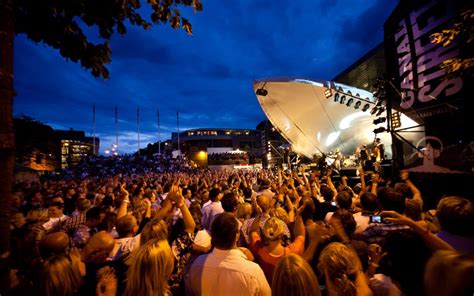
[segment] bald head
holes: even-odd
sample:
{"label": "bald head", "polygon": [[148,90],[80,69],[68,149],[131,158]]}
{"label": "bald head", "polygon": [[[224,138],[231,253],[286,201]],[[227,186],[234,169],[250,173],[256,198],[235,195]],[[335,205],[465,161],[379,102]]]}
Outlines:
{"label": "bald head", "polygon": [[100,231],[92,236],[89,240],[86,246],[95,249],[104,249],[113,248],[115,241],[111,234],[110,234],[105,231]]}
{"label": "bald head", "polygon": [[45,259],[53,255],[64,254],[66,251],[69,244],[69,238],[67,234],[63,232],[57,232],[46,235],[39,244],[40,253],[42,258]]}
{"label": "bald head", "polygon": [[115,242],[114,238],[108,233],[104,231],[102,231],[95,234],[90,238],[88,242],[82,250],[82,261],[87,262],[100,263],[105,261],[112,250],[114,248]]}
{"label": "bald head", "polygon": [[257,203],[264,213],[268,213],[270,209],[270,198],[266,195],[261,195],[257,196]]}

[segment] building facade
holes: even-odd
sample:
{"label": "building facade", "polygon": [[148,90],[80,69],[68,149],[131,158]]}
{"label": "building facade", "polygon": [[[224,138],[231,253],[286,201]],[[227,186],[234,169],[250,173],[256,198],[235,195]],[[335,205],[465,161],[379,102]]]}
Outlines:
{"label": "building facade", "polygon": [[83,158],[92,155],[98,154],[100,142],[99,138],[90,137],[86,137],[84,131],[78,131],[72,129],[68,130],[56,130],[56,136],[60,146],[60,150],[61,168],[64,169],[71,166],[75,165]]}
{"label": "building facade", "polygon": [[[174,149],[178,151],[178,147],[182,154],[186,155],[200,167],[207,167],[209,161],[213,162],[213,158],[208,154],[224,154],[226,153],[233,154],[241,152],[247,154],[249,163],[259,161],[262,153],[261,131],[250,129],[214,128],[202,128],[200,129],[191,129],[178,133],[172,133],[171,143]],[[230,159],[234,157],[229,157],[227,162],[231,162]],[[234,158],[238,164],[237,155]],[[241,162],[246,162],[243,156]]]}

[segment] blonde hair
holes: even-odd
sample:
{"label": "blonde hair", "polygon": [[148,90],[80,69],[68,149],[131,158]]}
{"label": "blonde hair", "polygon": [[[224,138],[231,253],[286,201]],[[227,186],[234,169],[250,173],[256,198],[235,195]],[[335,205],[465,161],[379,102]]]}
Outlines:
{"label": "blonde hair", "polygon": [[280,239],[282,235],[284,230],[283,221],[275,217],[270,217],[265,223],[263,229],[263,233],[266,239],[273,241]]}
{"label": "blonde hair", "polygon": [[318,267],[319,270],[324,271],[326,277],[326,281],[330,281],[335,291],[339,295],[356,295],[356,278],[358,273],[363,271],[362,270],[361,264],[355,252],[343,244],[334,242],[325,247],[320,256]]}
{"label": "blonde hair", "polygon": [[285,209],[282,208],[282,207],[278,207],[271,210],[270,215],[273,217],[275,217],[281,220],[286,224],[290,223],[289,222],[289,216]]}
{"label": "blonde hair", "polygon": [[45,222],[49,220],[49,214],[48,209],[31,209],[27,214],[26,219],[28,223],[33,224],[39,223],[41,222]]}
{"label": "blonde hair", "polygon": [[277,265],[272,278],[272,296],[301,295],[313,295],[320,296],[320,290],[318,281],[310,265],[301,257],[295,254],[291,254],[284,257]]}
{"label": "blonde hair", "polygon": [[173,256],[170,246],[166,240],[151,240],[140,247],[133,257],[127,275],[128,278],[126,288],[124,295],[128,296],[143,295],[167,295],[169,292],[168,280],[173,270],[174,265]]}
{"label": "blonde hair", "polygon": [[453,295],[453,291],[458,295],[471,295],[474,288],[474,254],[463,254],[456,251],[438,251],[431,257],[426,266],[424,278],[425,292],[426,295],[438,295],[442,296],[447,295]]}
{"label": "blonde hair", "polygon": [[55,255],[45,260],[42,264],[39,274],[39,287],[42,295],[74,295],[81,284],[82,280],[81,272],[79,267],[80,259],[66,254],[59,255]]}
{"label": "blonde hair", "polygon": [[242,203],[237,205],[237,210],[236,215],[237,219],[241,220],[249,219],[251,215],[252,211],[252,206],[248,203]]}
{"label": "blonde hair", "polygon": [[148,222],[143,229],[140,236],[140,246],[142,246],[147,242],[154,239],[163,240],[167,240],[168,238],[168,226],[164,220],[154,220],[149,222]]}

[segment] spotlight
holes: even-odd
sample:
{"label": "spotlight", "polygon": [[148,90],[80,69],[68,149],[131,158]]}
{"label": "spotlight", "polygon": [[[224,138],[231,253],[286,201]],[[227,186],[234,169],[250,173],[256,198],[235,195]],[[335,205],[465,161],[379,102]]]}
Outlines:
{"label": "spotlight", "polygon": [[378,108],[379,107],[375,107],[371,110],[370,114],[371,112],[371,115],[373,115],[377,112]]}
{"label": "spotlight", "polygon": [[340,95],[339,93],[336,93],[334,97],[334,102],[338,102]]}
{"label": "spotlight", "polygon": [[349,89],[347,92],[347,94],[352,95],[352,93]]}
{"label": "spotlight", "polygon": [[370,105],[369,104],[365,104],[363,108],[362,109],[363,112],[366,112],[370,107]]}
{"label": "spotlight", "polygon": [[355,105],[354,106],[355,109],[359,109],[361,105],[361,101],[357,101]]}
{"label": "spotlight", "polygon": [[332,95],[332,93],[331,89],[327,88],[325,91],[325,95],[328,100]]}
{"label": "spotlight", "polygon": [[376,114],[376,116],[380,116],[385,110],[386,109],[382,107],[381,106]]}
{"label": "spotlight", "polygon": [[393,112],[391,118],[392,124],[392,128],[397,128],[401,127],[400,112]]}
{"label": "spotlight", "polygon": [[382,117],[375,119],[373,122],[374,125],[377,125],[385,122],[386,121],[386,117]]}
{"label": "spotlight", "polygon": [[354,100],[353,98],[350,98],[347,103],[346,106],[349,107],[351,106]]}
{"label": "spotlight", "polygon": [[346,96],[344,95],[341,97],[340,104],[344,104],[346,100]]}
{"label": "spotlight", "polygon": [[380,127],[378,128],[373,130],[374,133],[377,134],[381,133],[386,132],[386,128],[384,127]]}
{"label": "spotlight", "polygon": [[262,88],[258,88],[260,89],[257,89],[256,94],[260,96],[266,96],[268,93],[268,91]]}

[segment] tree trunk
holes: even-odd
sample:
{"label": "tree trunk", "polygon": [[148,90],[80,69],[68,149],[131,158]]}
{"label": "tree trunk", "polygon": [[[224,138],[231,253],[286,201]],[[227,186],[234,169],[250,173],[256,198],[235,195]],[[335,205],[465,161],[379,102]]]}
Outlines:
{"label": "tree trunk", "polygon": [[10,229],[9,231],[10,220],[9,218],[10,214],[14,164],[15,160],[15,153],[14,155],[15,146],[12,112],[14,91],[13,88],[13,53],[14,31],[14,0],[0,0],[0,295],[9,295],[9,283],[10,285],[9,271]]}

